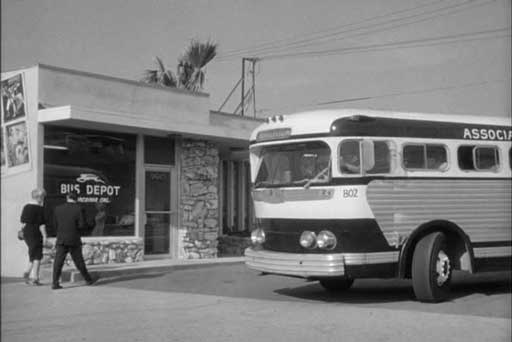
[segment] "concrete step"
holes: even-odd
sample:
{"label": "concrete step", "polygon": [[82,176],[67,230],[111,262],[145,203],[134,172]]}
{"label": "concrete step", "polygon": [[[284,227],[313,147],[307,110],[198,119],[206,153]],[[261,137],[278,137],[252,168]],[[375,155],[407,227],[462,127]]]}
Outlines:
{"label": "concrete step", "polygon": [[[244,262],[244,257],[222,257],[224,258],[206,259],[197,259],[177,260],[173,259],[153,260],[122,264],[90,265],[87,266],[89,273],[94,277],[99,277],[103,279],[130,277],[146,274],[159,273],[163,273],[178,269],[183,269],[209,267],[221,264],[235,264]],[[83,281],[81,274],[75,267],[66,265],[63,269],[61,277],[61,282],[69,282],[73,283]],[[40,275],[41,279],[52,280],[52,265],[41,266]]]}

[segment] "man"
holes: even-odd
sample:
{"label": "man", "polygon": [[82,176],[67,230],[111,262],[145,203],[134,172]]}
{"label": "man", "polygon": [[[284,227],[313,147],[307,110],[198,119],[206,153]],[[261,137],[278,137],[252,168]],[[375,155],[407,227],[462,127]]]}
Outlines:
{"label": "man", "polygon": [[53,276],[52,289],[56,290],[63,288],[59,283],[63,265],[67,254],[69,252],[75,265],[88,285],[94,284],[98,279],[92,279],[86,267],[82,253],[82,244],[79,230],[85,228],[86,224],[80,205],[76,203],[78,196],[76,192],[71,192],[66,195],[67,202],[58,206],[54,209],[54,226],[57,234],[56,243],[56,253],[53,268]]}
{"label": "man", "polygon": [[339,158],[340,167],[343,173],[345,173],[356,174],[360,172],[359,158],[355,155],[349,156],[350,157],[345,157],[341,154]]}

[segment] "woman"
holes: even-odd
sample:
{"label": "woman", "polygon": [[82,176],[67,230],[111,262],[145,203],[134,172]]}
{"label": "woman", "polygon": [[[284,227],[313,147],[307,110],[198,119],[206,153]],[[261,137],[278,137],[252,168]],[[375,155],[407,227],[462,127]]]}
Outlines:
{"label": "woman", "polygon": [[24,206],[21,216],[21,221],[24,225],[23,231],[24,233],[24,239],[28,247],[29,262],[26,271],[22,274],[27,284],[38,286],[42,284],[39,281],[39,274],[40,264],[43,254],[43,245],[46,244],[47,238],[43,205],[46,194],[45,190],[39,189],[34,189],[31,194],[32,198],[32,201]]}

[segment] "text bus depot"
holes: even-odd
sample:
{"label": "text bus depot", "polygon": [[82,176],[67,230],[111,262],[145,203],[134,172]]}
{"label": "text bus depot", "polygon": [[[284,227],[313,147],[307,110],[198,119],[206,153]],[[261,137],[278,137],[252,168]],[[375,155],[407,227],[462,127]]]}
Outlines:
{"label": "text bus depot", "polygon": [[251,178],[257,227],[251,234],[253,245],[245,251],[247,267],[263,272],[318,280],[328,290],[347,290],[356,278],[411,278],[417,300],[435,302],[447,299],[452,272],[458,270],[472,272],[510,270],[512,256],[511,191],[511,149],[512,129],[508,118],[353,110],[346,109],[308,112],[270,118],[252,133],[250,145]]}

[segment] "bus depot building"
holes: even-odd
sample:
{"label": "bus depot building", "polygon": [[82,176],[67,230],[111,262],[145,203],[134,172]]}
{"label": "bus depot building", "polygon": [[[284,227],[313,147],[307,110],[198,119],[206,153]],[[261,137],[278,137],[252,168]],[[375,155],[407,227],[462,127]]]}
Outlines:
{"label": "bus depot building", "polygon": [[[39,64],[33,67],[2,73],[1,204],[1,276],[20,276],[28,260],[26,244],[17,239],[17,231],[21,228],[20,217],[23,206],[30,201],[31,191],[36,188],[46,189],[45,212],[50,219],[54,207],[64,202],[68,191],[77,190],[87,224],[83,231],[83,253],[87,264],[129,263],[156,258],[181,259],[218,258],[218,239],[223,233],[249,231],[252,223],[248,153],[249,138],[253,129],[262,122],[256,119],[210,111],[209,94],[196,93]],[[46,228],[51,242],[44,250],[43,265],[53,261],[55,231],[49,219]]]}

